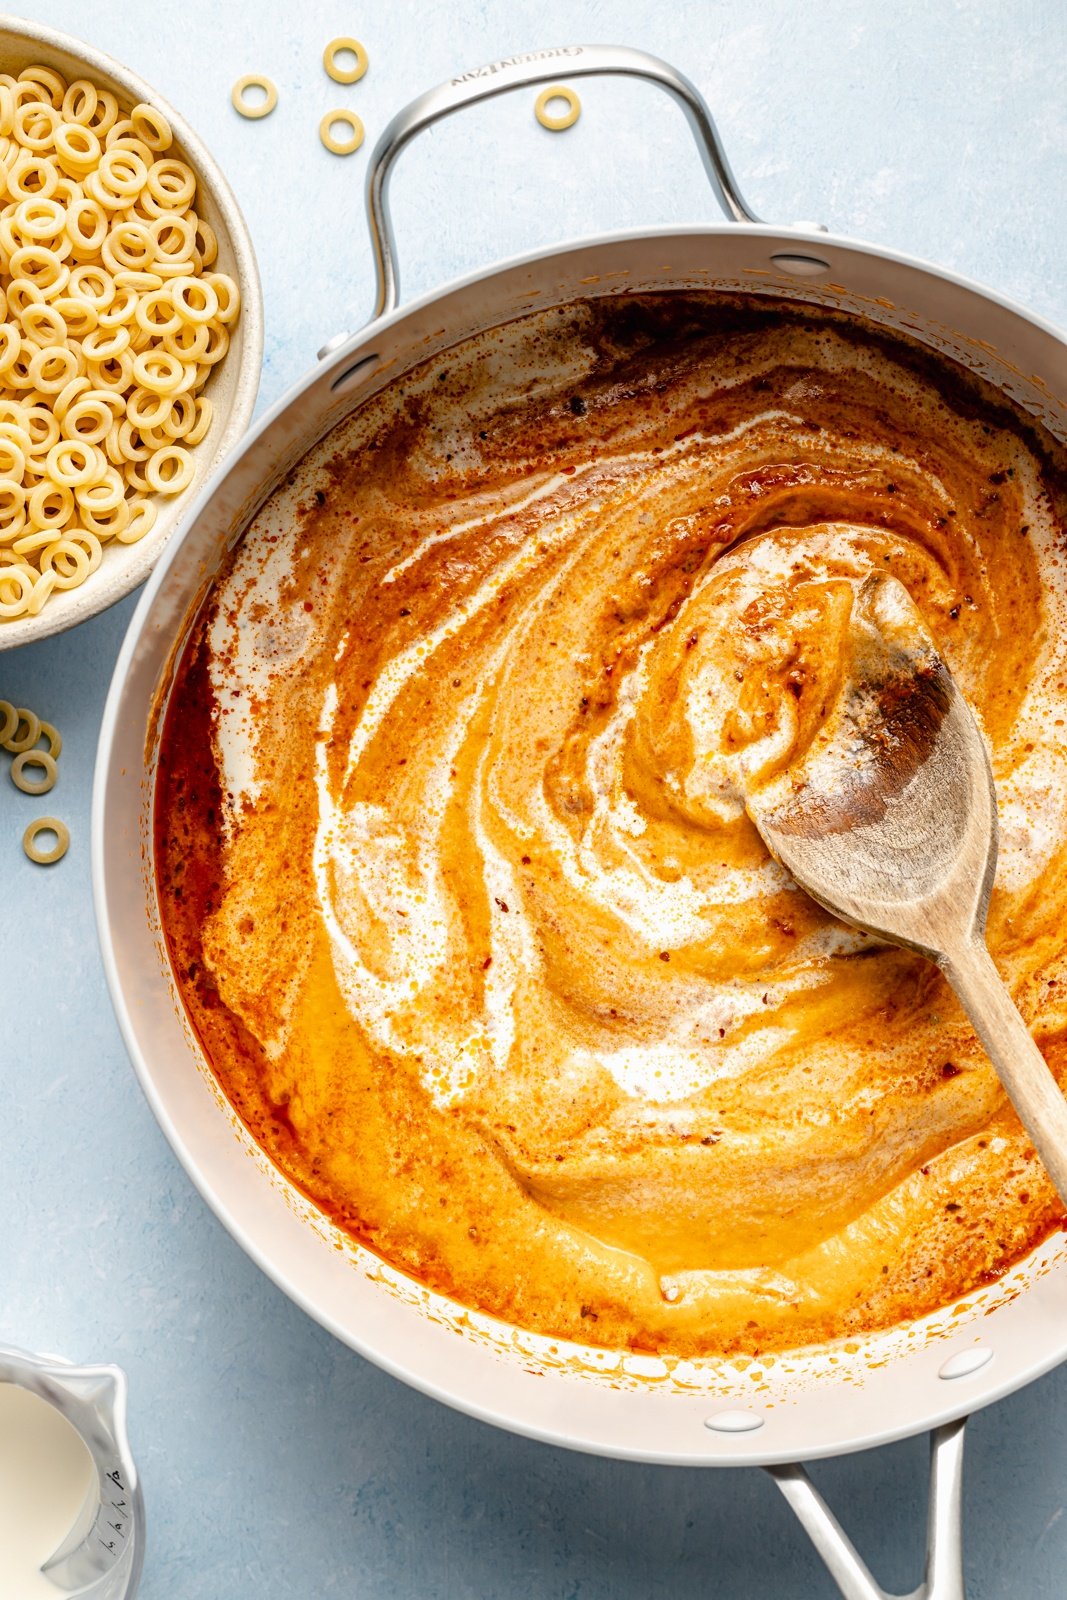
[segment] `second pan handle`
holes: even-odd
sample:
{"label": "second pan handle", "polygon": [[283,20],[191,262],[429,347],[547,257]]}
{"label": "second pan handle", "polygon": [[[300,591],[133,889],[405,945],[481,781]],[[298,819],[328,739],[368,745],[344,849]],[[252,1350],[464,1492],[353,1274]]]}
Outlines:
{"label": "second pan handle", "polygon": [[419,96],[393,118],[379,139],[370,158],[366,196],[369,226],[376,270],[376,300],[372,321],[395,310],[399,302],[399,280],[395,241],[388,204],[388,187],[391,171],[400,152],[424,128],[466,106],[518,88],[595,75],[636,77],[653,83],[671,94],[683,109],[697,143],[710,182],[726,216],[735,222],[760,222],[740,194],[708,106],[691,81],[667,63],[645,52],[621,46],[576,45],[522,54],[473,70]]}
{"label": "second pan handle", "polygon": [[908,1596],[891,1595],[878,1584],[802,1466],[798,1464],[767,1468],[825,1562],[844,1600],[966,1600],[962,1542],[962,1491],[964,1436],[967,1417],[937,1428],[930,1436],[931,1454],[926,1559],[923,1583]]}

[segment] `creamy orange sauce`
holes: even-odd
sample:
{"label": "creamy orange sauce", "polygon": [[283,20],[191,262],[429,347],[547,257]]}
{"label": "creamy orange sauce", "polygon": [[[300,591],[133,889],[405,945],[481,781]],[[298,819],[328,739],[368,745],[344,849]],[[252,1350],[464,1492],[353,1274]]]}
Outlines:
{"label": "creamy orange sauce", "polygon": [[192,635],[165,722],[157,796],[157,856],[163,917],[182,994],[220,1084],[276,1164],[346,1227],[411,1275],[516,1324],[587,1342],[690,1353],[783,1348],[883,1326],[937,1307],[1004,1270],[1060,1221],[1062,1209],[948,988],[930,963],[849,930],[811,902],[768,855],[744,810],[745,791],[810,738],[837,692],[856,592],[872,572],[899,578],[979,718],[992,750],[1002,832],[989,944],[1055,1071],[1066,1069],[1067,668],[1064,451],[989,391],[911,347],[840,319],[694,294],[585,302],[481,336],[382,392],[331,434],[264,508],[240,544]]}

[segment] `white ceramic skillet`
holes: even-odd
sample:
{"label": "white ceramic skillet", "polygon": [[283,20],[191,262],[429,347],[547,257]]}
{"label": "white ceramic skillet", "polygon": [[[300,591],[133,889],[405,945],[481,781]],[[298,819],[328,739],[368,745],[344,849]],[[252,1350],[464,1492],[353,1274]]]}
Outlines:
{"label": "white ceramic skillet", "polygon": [[[683,288],[764,292],[851,310],[915,337],[989,379],[1067,440],[1067,342],[1027,311],[938,268],[804,225],[778,227],[758,223],[739,196],[707,108],[692,85],[666,64],[631,49],[574,46],[496,62],[423,96],[393,120],[370,160],[367,207],[379,274],[374,318],[360,333],[331,341],[317,364],[240,445],[194,506],[183,534],[164,555],[131,623],[106,706],[96,777],[92,860],[99,927],[113,999],[131,1055],[153,1110],[192,1179],[242,1246],[288,1294],[338,1337],[403,1380],[480,1418],[551,1443],[649,1463],[769,1466],[814,1538],[846,1597],[874,1600],[881,1592],[796,1463],[934,1429],[927,1600],[957,1600],[963,1593],[959,1522],[962,1417],[1043,1373],[1067,1356],[1067,1238],[1060,1232],[1006,1279],[921,1322],[837,1347],[748,1362],[680,1362],[574,1346],[519,1331],[465,1310],[413,1283],[341,1234],[274,1170],[223,1101],[184,1018],[163,949],[151,862],[151,817],[156,736],[173,668],[201,597],[254,512],[293,465],[336,422],[377,390],[457,341],[535,309],[587,296]],[[686,113],[727,223],[608,236],[505,262],[400,309],[387,201],[388,176],[399,150],[423,127],[463,106],[513,88],[597,73],[636,76],[668,90]]]}

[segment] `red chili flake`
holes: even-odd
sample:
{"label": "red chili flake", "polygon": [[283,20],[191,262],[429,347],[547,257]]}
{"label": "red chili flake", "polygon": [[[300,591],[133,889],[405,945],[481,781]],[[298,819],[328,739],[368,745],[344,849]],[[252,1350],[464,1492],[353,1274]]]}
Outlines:
{"label": "red chili flake", "polygon": [[943,1063],[941,1070],[941,1075],[943,1079],[951,1079],[961,1074],[963,1068],[950,1061]]}
{"label": "red chili flake", "polygon": [[961,1211],[961,1205],[956,1202],[948,1202],[945,1206],[945,1210],[951,1213],[955,1213]]}
{"label": "red chili flake", "polygon": [[523,855],[521,858],[521,864],[526,865],[531,864],[531,857],[528,855]]}
{"label": "red chili flake", "polygon": [[495,897],[495,902],[504,913],[508,913],[508,906],[506,902],[499,897]]}
{"label": "red chili flake", "polygon": [[313,603],[309,601],[305,601],[303,604],[303,609],[307,612],[313,611]]}
{"label": "red chili flake", "polygon": [[482,970],[484,971],[488,970],[492,963],[492,956],[487,956],[482,964]]}
{"label": "red chili flake", "polygon": [[669,962],[671,958],[670,956],[670,952],[666,951],[659,952],[659,959],[665,962]]}

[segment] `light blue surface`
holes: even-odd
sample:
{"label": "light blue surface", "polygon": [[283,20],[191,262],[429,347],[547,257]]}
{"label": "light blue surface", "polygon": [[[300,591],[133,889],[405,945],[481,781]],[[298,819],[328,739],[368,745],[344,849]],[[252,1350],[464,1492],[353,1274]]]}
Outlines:
{"label": "light blue surface", "polygon": [[[94,744],[108,680],[133,601],[71,634],[0,658],[0,693],[57,722],[65,736],[60,783],[48,805],[71,824],[70,856],[48,873],[24,861],[18,835],[42,807],[0,780],[3,1185],[0,1197],[0,1339],[83,1359],[118,1359],[131,1374],[131,1431],[150,1516],[144,1600],[311,1600],[340,1595],[379,1600],[704,1600],[818,1600],[835,1592],[771,1483],[763,1474],[644,1469],[570,1455],[500,1434],[407,1390],[335,1343],[257,1273],[193,1192],[142,1101],[112,1017],[97,951],[89,896],[88,813]],[[369,146],[391,113],[423,88],[503,54],[588,39],[638,45],[671,59],[707,93],[747,199],[769,221],[805,217],[950,265],[1066,324],[1067,9],[1062,0],[734,0],[613,0],[484,0],[476,5],[402,1],[353,8],[328,0],[51,0],[39,18],[103,47],[140,72],[191,119],[229,175],[253,230],[266,291],[267,351],[261,405],[301,374],[326,336],[364,319],[372,284],[359,198],[367,151],[342,161],[323,152],[315,130],[324,110],[348,105],[365,119]],[[714,217],[714,208],[681,116],[649,87],[590,82],[582,87],[583,119],[562,138],[536,128],[526,93],[478,109],[434,132],[404,156],[393,189],[406,292],[421,291],[494,257],[589,231]],[[966,1525],[971,1600],[1063,1600],[1067,1582],[1067,1368],[978,1417],[971,1429]],[[926,1446],[918,1441],[819,1467],[814,1474],[880,1578],[903,1590],[918,1581]],[[368,77],[349,89],[329,83],[319,64],[323,43],[342,31],[362,37],[372,57]],[[279,109],[264,123],[242,122],[228,105],[232,81],[258,69],[279,83]]]}

